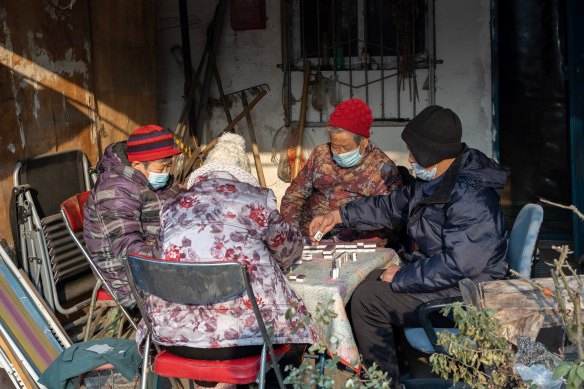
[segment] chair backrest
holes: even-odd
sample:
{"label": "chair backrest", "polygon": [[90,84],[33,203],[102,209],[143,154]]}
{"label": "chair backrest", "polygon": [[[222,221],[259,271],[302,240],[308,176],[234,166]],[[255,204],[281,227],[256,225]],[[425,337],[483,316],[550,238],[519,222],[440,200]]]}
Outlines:
{"label": "chair backrest", "polygon": [[532,261],[538,238],[539,231],[543,220],[543,209],[540,205],[534,204],[526,204],[520,211],[514,223],[509,237],[508,260],[510,268],[520,273],[525,277],[529,278],[531,274]]}
{"label": "chair backrest", "polygon": [[63,218],[68,223],[68,227],[75,233],[82,232],[83,230],[83,208],[86,201],[89,196],[90,192],[86,191],[75,195],[62,202],[60,206]]}
{"label": "chair backrest", "polygon": [[201,262],[195,263],[162,261],[135,254],[130,254],[127,259],[131,280],[140,290],[168,301],[180,304],[212,304],[232,300],[246,293],[246,281],[247,271],[245,266],[239,263],[229,261]]}
{"label": "chair backrest", "polygon": [[85,154],[79,150],[73,150],[45,155],[25,160],[17,164],[14,174],[14,186],[29,184],[37,213],[41,219],[50,215],[58,214],[61,202],[74,194],[91,189],[92,183],[90,172],[89,162]]}

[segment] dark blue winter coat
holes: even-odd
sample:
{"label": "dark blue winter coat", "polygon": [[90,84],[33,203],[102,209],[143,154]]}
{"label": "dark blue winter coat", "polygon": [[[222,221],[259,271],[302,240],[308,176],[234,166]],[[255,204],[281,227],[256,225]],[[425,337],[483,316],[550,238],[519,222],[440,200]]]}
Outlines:
{"label": "dark blue winter coat", "polygon": [[343,224],[350,228],[363,229],[397,228],[406,225],[408,236],[416,242],[418,250],[412,254],[412,259],[399,270],[392,281],[392,289],[396,292],[408,292],[423,301],[444,297],[459,295],[458,282],[465,278],[480,282],[504,278],[507,272],[507,235],[500,197],[506,178],[506,173],[491,159],[481,152],[464,145],[462,153],[442,176],[429,182],[419,180],[388,195],[365,198],[353,202],[340,209]]}

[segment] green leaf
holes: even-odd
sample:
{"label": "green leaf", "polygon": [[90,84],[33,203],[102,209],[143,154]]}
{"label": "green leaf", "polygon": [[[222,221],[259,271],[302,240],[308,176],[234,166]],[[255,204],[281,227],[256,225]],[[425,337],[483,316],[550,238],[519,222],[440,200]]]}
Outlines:
{"label": "green leaf", "polygon": [[573,366],[570,370],[568,374],[567,380],[570,385],[574,383],[577,377],[576,370],[576,366]]}
{"label": "green leaf", "polygon": [[564,363],[560,365],[554,370],[553,379],[555,380],[561,377],[565,377],[570,371],[572,367],[572,363]]}
{"label": "green leaf", "polygon": [[583,365],[576,367],[577,374],[583,381],[584,379],[584,367]]}

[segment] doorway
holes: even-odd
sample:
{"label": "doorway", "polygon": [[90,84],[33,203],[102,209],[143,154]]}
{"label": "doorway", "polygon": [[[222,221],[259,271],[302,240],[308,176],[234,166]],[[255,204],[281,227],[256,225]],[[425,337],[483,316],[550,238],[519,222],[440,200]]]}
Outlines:
{"label": "doorway", "polygon": [[[572,155],[572,143],[570,127],[569,90],[569,79],[566,66],[568,53],[566,0],[539,0],[501,1],[493,0],[494,32],[493,48],[497,52],[493,62],[496,67],[493,82],[496,86],[495,104],[498,123],[498,147],[501,166],[510,173],[502,201],[506,215],[511,223],[524,203],[536,202],[541,198],[564,204],[573,204]],[[545,217],[540,233],[541,239],[567,241],[573,241],[573,219],[571,211],[545,205]]]}

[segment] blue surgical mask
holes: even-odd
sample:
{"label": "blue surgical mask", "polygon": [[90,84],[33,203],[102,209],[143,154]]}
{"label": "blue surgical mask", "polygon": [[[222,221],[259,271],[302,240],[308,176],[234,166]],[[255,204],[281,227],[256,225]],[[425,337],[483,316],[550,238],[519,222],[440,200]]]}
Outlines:
{"label": "blue surgical mask", "polygon": [[432,180],[435,176],[437,172],[437,166],[434,166],[434,168],[430,170],[426,170],[421,166],[416,163],[412,163],[412,167],[417,178],[422,179],[420,180],[428,181]]}
{"label": "blue surgical mask", "polygon": [[154,189],[158,189],[162,188],[167,185],[168,182],[170,177],[170,173],[160,173],[152,172],[148,171],[149,175],[148,176],[148,180],[150,184]]}
{"label": "blue surgical mask", "polygon": [[335,154],[333,151],[333,159],[340,167],[347,168],[355,166],[360,163],[363,158],[359,151],[359,148],[354,150],[346,153],[340,154]]}

